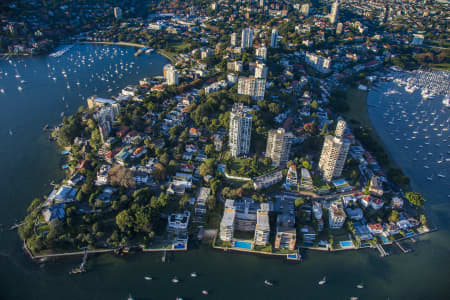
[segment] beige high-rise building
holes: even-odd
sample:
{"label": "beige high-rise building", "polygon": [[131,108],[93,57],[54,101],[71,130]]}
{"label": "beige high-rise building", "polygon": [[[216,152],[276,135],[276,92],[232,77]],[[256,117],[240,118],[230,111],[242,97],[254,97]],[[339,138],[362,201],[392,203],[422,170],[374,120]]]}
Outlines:
{"label": "beige high-rise building", "polygon": [[255,78],[262,78],[266,79],[267,77],[268,70],[267,66],[263,63],[259,62],[257,62],[255,70]]}
{"label": "beige high-rise building", "polygon": [[338,121],[336,126],[335,135],[337,137],[342,137],[344,135],[346,128],[346,122],[342,119]]}
{"label": "beige high-rise building", "polygon": [[336,30],[336,34],[338,35],[342,34],[343,28],[343,23],[339,22],[337,25]]}
{"label": "beige high-rise building", "polygon": [[230,116],[229,137],[229,146],[232,156],[235,157],[248,154],[250,148],[251,138],[252,116],[248,111],[248,108],[241,103],[235,103],[232,108]]}
{"label": "beige high-rise building", "polygon": [[178,71],[173,65],[169,64],[168,64],[164,66],[163,70],[163,74],[166,81],[167,85],[178,85],[179,81],[178,80]]}
{"label": "beige high-rise building", "polygon": [[330,135],[328,135],[325,139],[319,163],[319,168],[323,174],[323,178],[328,181],[331,181],[332,179],[341,175],[346,159],[350,145],[350,143],[348,140],[337,137]]}
{"label": "beige high-rise building", "polygon": [[257,58],[257,59],[266,60],[267,58],[267,49],[264,45],[261,47],[256,49],[256,53],[255,54]]}
{"label": "beige high-rise building", "polygon": [[310,7],[309,4],[302,4],[301,9],[301,13],[306,16],[310,15],[309,14]]}
{"label": "beige high-rise building", "polygon": [[340,1],[336,0],[333,4],[331,8],[331,11],[329,17],[330,23],[333,24],[337,21],[337,19],[339,11],[339,2]]}
{"label": "beige high-rise building", "polygon": [[270,130],[268,133],[268,137],[265,156],[272,159],[272,164],[278,166],[285,166],[289,158],[290,151],[293,137],[293,133],[287,132],[282,128],[280,128],[276,130]]}
{"label": "beige high-rise building", "polygon": [[114,7],[114,17],[118,20],[120,20],[122,17],[122,9],[119,7]]}
{"label": "beige high-rise building", "polygon": [[237,41],[238,41],[237,37],[237,33],[232,33],[231,36],[231,40],[230,42],[232,47],[236,47],[237,45]]}

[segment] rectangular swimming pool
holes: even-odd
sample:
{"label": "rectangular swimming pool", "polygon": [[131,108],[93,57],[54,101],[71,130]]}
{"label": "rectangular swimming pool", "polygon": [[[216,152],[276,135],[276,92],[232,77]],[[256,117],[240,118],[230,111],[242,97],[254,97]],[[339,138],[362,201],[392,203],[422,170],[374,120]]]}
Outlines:
{"label": "rectangular swimming pool", "polygon": [[353,241],[341,241],[340,243],[341,247],[352,247],[354,246],[352,242]]}
{"label": "rectangular swimming pool", "polygon": [[252,247],[252,243],[248,242],[240,241],[234,241],[233,246],[235,248],[248,249],[249,251]]}
{"label": "rectangular swimming pool", "polygon": [[184,249],[186,248],[185,244],[181,243],[177,243],[179,244],[174,244],[173,247],[175,249]]}

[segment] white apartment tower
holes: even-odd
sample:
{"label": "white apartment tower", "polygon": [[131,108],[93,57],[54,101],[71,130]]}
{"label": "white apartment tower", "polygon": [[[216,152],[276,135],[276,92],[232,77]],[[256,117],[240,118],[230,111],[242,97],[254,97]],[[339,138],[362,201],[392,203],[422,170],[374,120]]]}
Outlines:
{"label": "white apartment tower", "polygon": [[276,166],[285,166],[288,160],[292,142],[293,134],[289,132],[287,132],[282,128],[275,130],[270,130],[268,133],[268,137],[265,156],[272,159],[272,164]]}
{"label": "white apartment tower", "polygon": [[237,45],[237,33],[232,33],[231,35],[231,39],[230,43],[232,47],[236,47]]}
{"label": "white apartment tower", "polygon": [[114,17],[118,20],[120,20],[122,17],[122,9],[119,7],[114,7]]}
{"label": "white apartment tower", "polygon": [[255,73],[255,78],[262,78],[266,79],[267,78],[268,68],[264,63],[257,62],[259,63],[256,64]]}
{"label": "white apartment tower", "polygon": [[261,47],[256,49],[256,53],[255,54],[257,59],[264,60],[268,59],[267,58],[267,49],[264,45]]}
{"label": "white apartment tower", "polygon": [[232,241],[234,232],[234,222],[236,211],[236,210],[234,206],[234,200],[228,199],[227,199],[225,203],[225,207],[223,216],[220,225],[220,238],[222,241],[226,241],[228,242]]}
{"label": "white apartment tower", "polygon": [[248,111],[248,108],[241,103],[235,103],[232,108],[230,116],[229,137],[229,146],[232,156],[235,157],[248,154],[250,147],[251,138],[252,116]]}
{"label": "white apartment tower", "polygon": [[179,80],[178,79],[178,72],[176,68],[172,65],[168,64],[169,65],[165,65],[163,69],[163,74],[166,81],[167,85],[178,85]]}
{"label": "white apartment tower", "polygon": [[346,122],[342,119],[337,122],[337,123],[335,131],[335,136],[338,137],[343,137],[344,134],[346,129]]}
{"label": "white apartment tower", "polygon": [[269,204],[267,203],[261,203],[260,209],[257,210],[257,219],[254,238],[255,244],[261,246],[265,246],[269,241],[270,234],[269,215]]}
{"label": "white apartment tower", "polygon": [[303,4],[301,7],[301,12],[304,16],[308,16],[309,14],[310,7],[309,4]]}
{"label": "white apartment tower", "polygon": [[260,100],[264,99],[265,89],[266,79],[262,78],[248,77],[239,77],[238,84],[238,94],[243,95],[247,95],[253,98],[253,99]]}
{"label": "white apartment tower", "polygon": [[275,27],[273,30],[272,28],[271,38],[271,42],[270,47],[273,48],[277,48],[278,44],[278,31]]}
{"label": "white apartment tower", "polygon": [[333,3],[329,17],[331,25],[332,24],[334,24],[337,20],[338,15],[339,11],[339,1],[337,0]]}
{"label": "white apartment tower", "polygon": [[338,35],[342,34],[343,29],[343,25],[340,21],[337,25],[336,30],[336,34]]}
{"label": "white apartment tower", "polygon": [[253,30],[250,28],[246,28],[242,31],[241,44],[241,48],[250,48],[252,47],[253,39]]}
{"label": "white apartment tower", "polygon": [[334,178],[340,176],[342,172],[350,145],[350,143],[348,140],[337,137],[330,135],[328,135],[325,139],[319,163],[319,169],[322,171],[324,180],[330,181]]}

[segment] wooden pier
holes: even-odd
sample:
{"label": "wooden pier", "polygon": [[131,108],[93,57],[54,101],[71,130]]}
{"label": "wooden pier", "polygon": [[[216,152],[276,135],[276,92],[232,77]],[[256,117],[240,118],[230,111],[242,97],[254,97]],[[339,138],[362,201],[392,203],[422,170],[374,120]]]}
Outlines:
{"label": "wooden pier", "polygon": [[375,246],[376,248],[379,252],[381,257],[384,257],[389,255],[382,246],[381,244],[377,243]]}
{"label": "wooden pier", "polygon": [[409,253],[410,251],[411,253],[411,249],[406,249],[399,243],[401,242],[395,241],[394,240],[394,244],[405,254]]}

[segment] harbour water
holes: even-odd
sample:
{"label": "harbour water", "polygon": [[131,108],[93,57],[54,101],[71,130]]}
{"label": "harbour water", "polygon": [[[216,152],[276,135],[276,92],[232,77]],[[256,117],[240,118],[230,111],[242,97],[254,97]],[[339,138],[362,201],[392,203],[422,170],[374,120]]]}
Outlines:
{"label": "harbour water", "polygon": [[[0,233],[0,299],[126,299],[130,292],[136,299],[198,299],[206,297],[200,293],[205,288],[210,299],[349,299],[352,295],[363,299],[445,299],[449,292],[448,267],[450,263],[450,206],[448,197],[448,177],[441,181],[436,175],[431,184],[424,178],[424,170],[410,164],[415,154],[404,150],[385,130],[383,114],[371,107],[370,115],[386,146],[413,181],[413,185],[427,197],[431,221],[440,227],[439,231],[423,237],[414,246],[415,251],[407,255],[394,255],[381,259],[375,250],[352,251],[331,254],[306,252],[302,264],[289,263],[280,259],[216,251],[205,244],[191,249],[187,252],[168,255],[168,263],[161,264],[161,254],[141,254],[122,257],[104,255],[88,258],[88,272],[79,276],[67,275],[72,267],[80,263],[82,257],[48,262],[38,266],[23,253],[17,233],[8,231]],[[33,198],[46,194],[51,190],[50,182],[61,177],[59,156],[56,147],[48,141],[41,128],[46,124],[52,125],[59,122],[61,112],[72,113],[84,102],[83,98],[95,94],[106,97],[117,94],[118,90],[142,77],[160,74],[167,60],[156,54],[133,57],[133,48],[122,48],[113,46],[81,45],[75,47],[59,58],[31,58],[12,62],[0,61],[0,86],[6,93],[0,95],[0,191],[0,223],[9,224],[24,217],[27,207]],[[379,101],[375,90],[369,94],[369,101]],[[322,287],[317,284],[323,277],[327,277],[328,283]],[[275,282],[273,287],[264,286],[265,279]],[[175,285],[170,281],[176,275],[181,281]],[[190,278],[189,274],[194,271],[198,273],[198,278]],[[364,282],[365,289],[356,289],[356,285]],[[129,70],[120,69],[120,60]],[[152,281],[145,281],[143,276],[152,276]],[[24,88],[19,92],[17,88],[19,84]],[[80,57],[86,56],[84,65]],[[108,75],[109,81],[101,80]],[[20,84],[20,79],[29,82]],[[115,74],[115,64],[119,69]]]}

